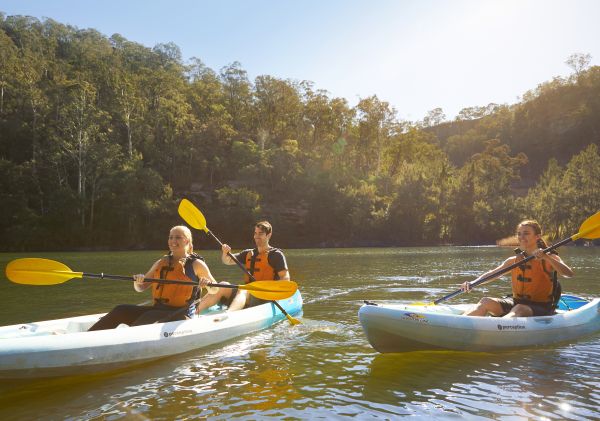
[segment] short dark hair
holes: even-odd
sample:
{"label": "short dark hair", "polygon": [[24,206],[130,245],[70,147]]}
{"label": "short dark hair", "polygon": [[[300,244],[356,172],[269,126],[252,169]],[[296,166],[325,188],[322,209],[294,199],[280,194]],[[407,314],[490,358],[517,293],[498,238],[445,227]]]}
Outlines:
{"label": "short dark hair", "polygon": [[266,220],[264,221],[260,221],[255,224],[255,227],[258,228],[266,234],[268,234],[267,235],[272,233],[272,228],[271,224],[267,221]]}

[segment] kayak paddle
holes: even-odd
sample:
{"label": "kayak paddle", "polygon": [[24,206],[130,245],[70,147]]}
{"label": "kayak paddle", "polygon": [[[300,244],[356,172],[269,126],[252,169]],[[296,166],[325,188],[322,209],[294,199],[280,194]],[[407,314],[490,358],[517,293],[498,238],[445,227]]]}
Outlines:
{"label": "kayak paddle", "polygon": [[[543,252],[547,253],[563,245],[581,238],[592,240],[600,237],[600,211],[585,220],[579,228],[579,232],[544,249]],[[531,255],[522,260],[496,272],[490,274],[476,281],[470,282],[470,287],[472,288],[512,270],[535,258],[535,256]],[[438,299],[432,303],[436,305],[442,302],[465,292],[461,289]]]}
{"label": "kayak paddle", "polygon": [[[92,278],[133,281],[133,276],[110,275],[102,273],[98,274],[72,271],[69,267],[58,261],[40,258],[22,258],[11,261],[6,268],[6,277],[14,283],[32,285],[54,285],[63,283],[72,279],[85,277]],[[297,284],[292,281],[265,280],[243,285],[211,283],[207,286],[223,288],[236,288],[246,290],[255,297],[265,300],[276,300],[288,298],[296,292]],[[144,282],[168,284],[197,285],[197,283],[182,281],[145,278]]]}
{"label": "kayak paddle", "polygon": [[[198,230],[202,230],[213,237],[214,240],[222,247],[223,243],[208,229],[206,219],[200,210],[190,201],[184,198],[180,203],[178,210],[179,213],[186,223]],[[256,281],[254,277],[238,259],[233,254],[229,252],[228,255],[249,277],[253,281],[249,285],[260,281]],[[294,318],[286,312],[281,305],[274,300],[271,300],[285,316],[292,325],[300,324],[300,321]],[[274,281],[278,283],[283,281]]]}

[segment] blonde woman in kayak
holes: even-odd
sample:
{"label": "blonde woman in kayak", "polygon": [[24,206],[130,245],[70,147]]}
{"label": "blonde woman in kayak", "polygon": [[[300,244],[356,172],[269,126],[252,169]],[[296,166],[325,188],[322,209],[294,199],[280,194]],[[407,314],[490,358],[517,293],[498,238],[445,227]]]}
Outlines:
{"label": "blonde woman in kayak", "polygon": [[[150,324],[159,321],[183,320],[194,315],[196,302],[201,287],[206,287],[207,282],[215,282],[203,258],[193,253],[192,233],[186,226],[175,226],[170,230],[168,242],[170,253],[156,261],[146,274],[138,274],[133,276],[133,287],[138,293],[152,288],[153,306],[142,306],[126,304],[119,305],[99,320],[88,330],[101,330],[114,328],[122,323],[132,326]],[[162,279],[189,282],[197,282],[197,285],[188,285],[144,282],[144,278],[158,278]],[[219,288],[207,287],[212,294]]]}
{"label": "blonde woman in kayak", "polygon": [[[563,262],[556,252],[544,253],[542,249],[547,247],[542,237],[541,227],[536,220],[526,220],[517,225],[517,236],[520,248],[518,255],[506,259],[501,265],[477,278],[474,282],[518,262],[531,255],[536,257],[511,271],[512,281],[512,297],[503,299],[487,297],[482,298],[474,309],[464,314],[471,316],[486,316],[489,312],[492,316],[513,317],[524,317],[549,315],[554,313],[554,294],[558,285],[556,278],[559,275],[569,278],[574,275],[572,269]],[[465,282],[460,286],[463,291],[470,292],[470,282]],[[492,277],[487,283],[499,278]]]}

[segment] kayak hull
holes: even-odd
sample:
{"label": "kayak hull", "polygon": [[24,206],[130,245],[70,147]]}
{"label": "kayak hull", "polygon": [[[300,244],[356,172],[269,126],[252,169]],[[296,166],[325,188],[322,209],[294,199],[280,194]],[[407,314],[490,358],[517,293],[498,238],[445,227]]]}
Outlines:
{"label": "kayak hull", "polygon": [[[267,328],[286,318],[274,304],[269,303],[233,312],[213,311],[188,320],[131,327],[123,325],[115,329],[87,332],[88,328],[100,318],[103,314],[0,327],[0,378],[30,378],[63,376],[96,373],[120,368],[178,354],[226,341],[236,337]],[[278,302],[290,315],[298,314],[302,308],[302,298],[298,290],[292,297]]]}
{"label": "kayak hull", "polygon": [[392,353],[431,350],[460,350],[489,352],[494,351],[552,345],[556,343],[574,340],[600,331],[600,299],[596,299],[576,309],[562,312],[552,316],[505,318],[463,316],[462,312],[469,306],[459,305],[418,306],[414,305],[363,305],[359,310],[359,320],[371,346],[381,353]]}

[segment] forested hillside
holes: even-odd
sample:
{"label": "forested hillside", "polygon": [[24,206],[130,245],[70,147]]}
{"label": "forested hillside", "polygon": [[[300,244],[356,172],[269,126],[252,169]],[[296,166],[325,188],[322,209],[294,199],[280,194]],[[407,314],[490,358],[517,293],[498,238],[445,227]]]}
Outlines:
{"label": "forested hillside", "polygon": [[149,48],[115,34],[109,37],[91,29],[80,29],[53,21],[0,14],[0,250],[106,248],[165,248],[168,227],[182,222],[175,209],[182,196],[192,200],[203,212],[212,230],[237,247],[250,244],[253,221],[267,217],[274,225],[274,244],[285,247],[494,243],[496,239],[510,235],[521,217],[537,217],[553,238],[576,233],[581,222],[600,208],[600,66],[574,66],[571,78],[556,78],[524,94],[520,103],[465,108],[454,121],[446,121],[441,109],[432,110],[421,122],[400,121],[393,106],[375,96],[361,99],[355,107],[306,81],[283,80],[265,74],[251,80],[237,61],[215,72],[196,58],[184,63],[178,46],[168,43]]}

